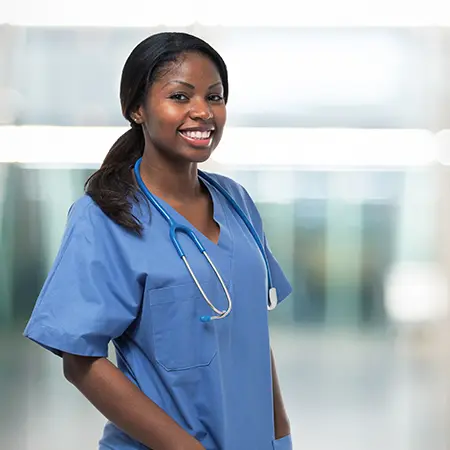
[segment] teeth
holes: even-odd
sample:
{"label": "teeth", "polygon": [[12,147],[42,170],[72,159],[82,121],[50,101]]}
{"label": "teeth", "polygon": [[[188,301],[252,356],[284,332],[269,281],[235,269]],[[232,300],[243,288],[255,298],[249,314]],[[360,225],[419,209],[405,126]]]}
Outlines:
{"label": "teeth", "polygon": [[183,134],[192,139],[207,139],[210,137],[211,133],[211,131],[182,131]]}

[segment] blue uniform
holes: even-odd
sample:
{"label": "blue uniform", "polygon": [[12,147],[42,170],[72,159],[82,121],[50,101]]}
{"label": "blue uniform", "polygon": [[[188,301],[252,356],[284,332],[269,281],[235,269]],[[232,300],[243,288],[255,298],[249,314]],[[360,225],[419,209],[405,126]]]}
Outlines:
{"label": "blue uniform", "polygon": [[[164,410],[208,450],[291,450],[291,437],[275,440],[267,301],[268,283],[264,260],[250,232],[227,200],[212,186],[205,182],[213,200],[215,221],[220,225],[220,240],[215,244],[199,232],[194,230],[221,274],[231,295],[234,308],[226,319],[202,323],[199,318],[204,315],[211,315],[211,310],[199,292],[170,240],[167,223],[157,211],[143,202],[134,206],[134,213],[145,227],[141,238],[112,222],[87,195],[82,197],[71,207],[61,247],[24,333],[29,338],[58,355],[62,352],[88,356],[107,357],[109,341],[114,342],[118,367],[141,391]],[[267,245],[260,216],[253,201],[243,187],[225,176],[210,175],[229,192],[250,220],[264,244],[273,280],[280,302],[290,294],[291,287]],[[190,263],[207,295],[219,309],[226,309],[227,302],[222,289],[211,268],[190,239],[181,233],[179,239]],[[100,450],[135,450],[147,448],[127,435],[112,423],[107,422],[99,446]],[[188,221],[160,198],[162,205],[176,221],[192,228]]]}

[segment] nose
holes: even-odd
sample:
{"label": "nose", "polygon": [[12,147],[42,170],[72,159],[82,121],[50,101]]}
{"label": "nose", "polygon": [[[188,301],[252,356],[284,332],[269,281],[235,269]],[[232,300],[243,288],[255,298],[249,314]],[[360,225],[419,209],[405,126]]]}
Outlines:
{"label": "nose", "polygon": [[193,120],[197,119],[204,120],[208,120],[212,119],[213,115],[211,108],[208,102],[207,102],[203,100],[196,100],[191,103],[190,116]]}

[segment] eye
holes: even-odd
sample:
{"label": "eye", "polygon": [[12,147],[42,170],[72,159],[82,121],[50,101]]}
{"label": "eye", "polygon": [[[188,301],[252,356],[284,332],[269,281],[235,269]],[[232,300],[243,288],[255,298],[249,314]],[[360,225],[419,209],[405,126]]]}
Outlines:
{"label": "eye", "polygon": [[217,103],[219,103],[223,101],[223,97],[220,95],[216,94],[212,94],[208,97],[209,101],[211,101]]}
{"label": "eye", "polygon": [[170,96],[170,99],[172,99],[179,102],[183,102],[188,100],[188,96],[182,93],[175,93]]}

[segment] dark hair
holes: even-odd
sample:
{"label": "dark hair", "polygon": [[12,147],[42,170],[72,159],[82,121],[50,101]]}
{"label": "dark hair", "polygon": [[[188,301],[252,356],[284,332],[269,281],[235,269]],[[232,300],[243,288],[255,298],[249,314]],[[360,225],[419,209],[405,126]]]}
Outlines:
{"label": "dark hair", "polygon": [[226,65],[221,56],[207,43],[201,39],[189,34],[178,32],[163,32],[150,36],[136,46],[127,59],[123,68],[120,86],[120,99],[123,116],[130,122],[131,128],[118,138],[107,154],[100,168],[90,176],[85,185],[85,191],[98,205],[105,214],[115,222],[131,231],[141,234],[142,230],[141,222],[132,214],[132,201],[139,202],[139,197],[131,169],[137,160],[142,156],[144,149],[144,138],[142,127],[132,120],[131,116],[143,103],[151,85],[160,76],[162,71],[168,64],[176,62],[181,54],[189,52],[198,52],[208,57],[215,64],[220,75],[224,90],[224,101],[228,100],[228,75]]}

